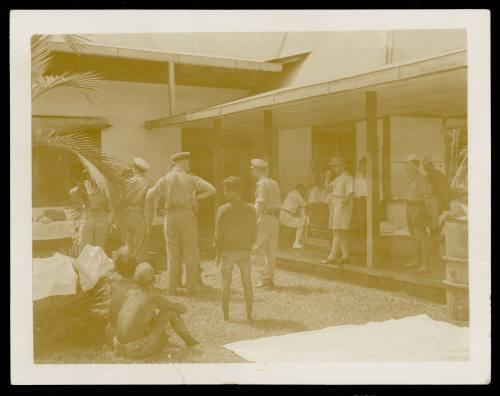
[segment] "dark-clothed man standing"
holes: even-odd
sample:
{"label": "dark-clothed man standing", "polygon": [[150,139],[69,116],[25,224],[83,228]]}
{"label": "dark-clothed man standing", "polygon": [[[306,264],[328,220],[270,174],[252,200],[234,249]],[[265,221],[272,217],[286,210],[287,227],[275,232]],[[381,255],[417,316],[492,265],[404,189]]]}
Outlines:
{"label": "dark-clothed man standing", "polygon": [[279,216],[281,204],[281,195],[279,186],[277,182],[268,176],[268,163],[261,159],[253,159],[251,162],[251,167],[254,178],[257,180],[255,194],[255,205],[257,216],[257,239],[253,249],[253,260],[256,265],[261,268],[261,275],[262,283],[257,286],[268,287],[274,287],[275,257],[278,243],[279,231]]}
{"label": "dark-clothed man standing", "polygon": [[414,259],[405,266],[410,267],[420,265],[419,271],[423,272],[428,270],[429,253],[429,235],[427,229],[430,219],[429,212],[431,193],[431,189],[426,177],[419,173],[420,161],[419,157],[414,154],[410,154],[406,160],[406,169],[408,177],[405,194],[406,202],[406,213],[408,229],[415,242],[415,246]]}
{"label": "dark-clothed man standing", "polygon": [[[189,160],[191,155],[188,151],[172,155],[173,166],[166,175],[159,179],[157,183],[148,191],[146,199],[146,212],[149,219],[153,218],[159,198],[164,197],[166,213],[164,221],[164,233],[165,237],[169,270],[169,291],[171,295],[177,294],[180,268],[182,262],[186,263],[186,287],[189,294],[194,293],[197,281],[197,275],[200,258],[199,253],[197,220],[193,208],[198,207],[198,200],[204,199],[215,194],[215,188],[209,183],[197,176],[188,173],[189,169]],[[148,221],[149,226],[152,221]]]}
{"label": "dark-clothed man standing", "polygon": [[229,203],[220,206],[217,213],[214,242],[216,253],[216,262],[220,263],[223,281],[222,304],[224,320],[229,321],[229,308],[232,278],[232,274],[235,264],[240,268],[242,285],[244,290],[247,317],[248,321],[252,321],[253,296],[251,274],[251,255],[252,247],[256,240],[257,229],[255,208],[242,200],[241,193],[242,183],[240,178],[230,177],[223,181],[224,194]]}

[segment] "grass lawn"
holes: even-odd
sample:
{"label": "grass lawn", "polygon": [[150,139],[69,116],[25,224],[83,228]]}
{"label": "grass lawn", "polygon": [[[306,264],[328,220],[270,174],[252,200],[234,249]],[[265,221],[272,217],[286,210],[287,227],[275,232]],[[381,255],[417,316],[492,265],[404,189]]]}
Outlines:
{"label": "grass lawn", "polygon": [[[431,302],[420,300],[404,294],[364,287],[332,279],[328,279],[292,272],[277,270],[275,281],[277,287],[273,290],[256,289],[254,295],[254,323],[250,324],[245,321],[244,297],[242,293],[238,270],[234,269],[231,322],[223,322],[220,301],[220,270],[210,260],[204,263],[204,280],[210,286],[194,297],[176,297],[172,299],[185,305],[189,309],[183,318],[193,335],[201,344],[193,348],[186,348],[181,340],[171,330],[170,345],[144,362],[156,363],[169,362],[196,363],[227,363],[244,362],[242,358],[225,349],[223,345],[231,342],[308,330],[315,330],[334,325],[351,324],[362,324],[367,322],[401,318],[424,313],[437,320],[446,320],[446,306]],[[38,348],[35,358],[35,363],[134,363],[134,361],[115,356],[111,350],[103,343],[85,346],[45,344]],[[166,288],[167,280],[161,273],[157,280],[157,287]],[[257,280],[256,270],[253,278]]]}

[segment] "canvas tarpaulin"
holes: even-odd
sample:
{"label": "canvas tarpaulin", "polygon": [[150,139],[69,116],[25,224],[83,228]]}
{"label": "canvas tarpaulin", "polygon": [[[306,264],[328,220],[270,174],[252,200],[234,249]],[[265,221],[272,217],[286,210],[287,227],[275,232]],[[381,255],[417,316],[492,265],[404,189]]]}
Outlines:
{"label": "canvas tarpaulin", "polygon": [[423,361],[464,360],[468,359],[468,350],[469,340],[467,327],[460,327],[441,321],[436,321],[425,315],[419,315],[401,319],[367,323],[362,325],[343,325],[330,327],[319,330],[293,333],[283,335],[236,342],[225,345],[225,348],[234,352],[249,361],[262,363],[275,362],[317,362],[386,361]]}
{"label": "canvas tarpaulin", "polygon": [[51,257],[45,258],[37,258],[33,259],[33,300],[36,301],[48,297],[58,295],[70,295],[76,293],[76,283],[78,277],[73,268],[73,258],[57,253]]}
{"label": "canvas tarpaulin", "polygon": [[99,279],[114,267],[113,261],[107,256],[103,249],[97,246],[86,245],[75,262],[75,268],[78,273],[81,288],[84,292],[93,288]]}

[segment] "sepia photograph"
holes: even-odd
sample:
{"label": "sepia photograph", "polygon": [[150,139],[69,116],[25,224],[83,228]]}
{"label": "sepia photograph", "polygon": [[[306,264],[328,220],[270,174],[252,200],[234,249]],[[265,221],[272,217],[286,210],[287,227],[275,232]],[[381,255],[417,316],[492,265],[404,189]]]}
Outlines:
{"label": "sepia photograph", "polygon": [[[22,79],[31,89],[22,147],[29,179],[26,199],[30,201],[31,224],[26,224],[27,252],[25,291],[29,297],[31,365],[48,368],[63,365],[140,365],[141,371],[157,365],[251,364],[408,363],[468,363],[471,358],[471,334],[474,286],[469,281],[472,267],[491,263],[471,258],[471,222],[475,221],[468,195],[472,182],[489,190],[489,172],[469,174],[472,138],[470,121],[469,32],[467,27],[375,29],[362,29],[210,31],[105,32],[62,30],[32,31],[28,38],[29,56]],[[489,223],[476,238],[490,239]]]}

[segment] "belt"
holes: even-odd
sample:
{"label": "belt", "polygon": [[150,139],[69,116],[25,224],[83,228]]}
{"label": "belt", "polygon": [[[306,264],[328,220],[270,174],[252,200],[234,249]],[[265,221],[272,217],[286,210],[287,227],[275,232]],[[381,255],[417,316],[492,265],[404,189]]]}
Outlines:
{"label": "belt", "polygon": [[421,206],[425,206],[425,202],[422,200],[407,200],[406,203],[408,207]]}
{"label": "belt", "polygon": [[280,209],[278,208],[266,208],[264,212],[265,215],[278,216],[279,216]]}

